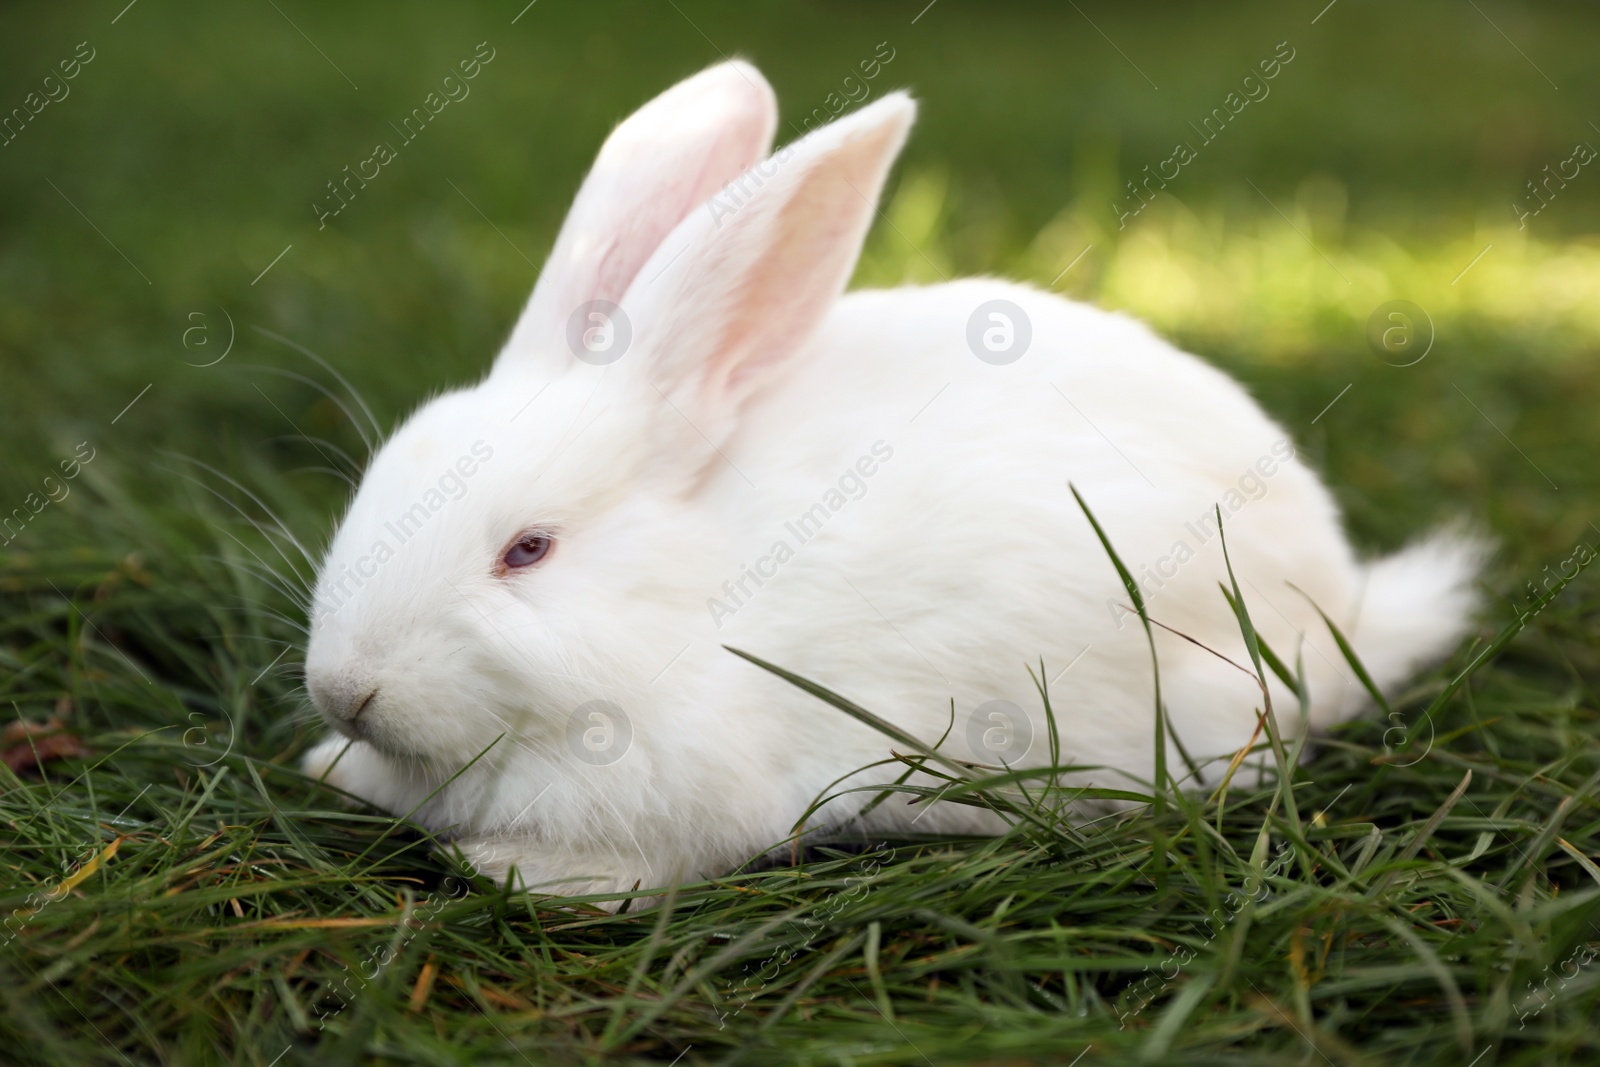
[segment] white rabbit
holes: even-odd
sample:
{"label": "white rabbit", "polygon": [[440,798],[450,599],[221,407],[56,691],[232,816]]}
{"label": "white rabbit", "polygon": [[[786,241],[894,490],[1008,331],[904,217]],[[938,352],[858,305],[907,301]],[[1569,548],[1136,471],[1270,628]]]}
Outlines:
{"label": "white rabbit", "polygon": [[[335,734],[307,755],[308,771],[452,838],[484,872],[559,892],[616,892],[711,876],[783,842],[809,803],[832,782],[902,746],[723,648],[739,648],[823,684],[932,744],[956,717],[942,753],[992,765],[1049,763],[1043,707],[1027,669],[1043,660],[1070,782],[1132,789],[1153,779],[1153,683],[1147,640],[1112,565],[1067,485],[1075,485],[1144,589],[1153,618],[1239,661],[1247,656],[1219,582],[1227,580],[1213,509],[1220,507],[1239,585],[1263,639],[1308,675],[1313,730],[1355,715],[1367,700],[1307,595],[1351,638],[1379,686],[1391,689],[1456,645],[1467,629],[1482,548],[1465,537],[1439,536],[1377,563],[1357,561],[1330,493],[1241,386],[1130,319],[997,279],[842,295],[916,107],[905,94],[888,95],[765,158],[777,117],[771,89],[750,65],[731,61],[690,78],[645,106],[606,140],[506,348],[483,383],[434,398],[408,419],[372,462],[320,572],[307,660],[308,691]],[[1201,648],[1158,630],[1162,691],[1177,738],[1196,761],[1225,759],[1252,739],[1260,698],[1255,682]],[[873,831],[990,832],[1000,825],[977,808],[898,799],[876,806],[859,825]],[[840,797],[811,826],[848,824],[872,793]],[[1272,683],[1285,734],[1302,729],[1292,694]],[[894,768],[869,771],[846,784],[887,782]]]}

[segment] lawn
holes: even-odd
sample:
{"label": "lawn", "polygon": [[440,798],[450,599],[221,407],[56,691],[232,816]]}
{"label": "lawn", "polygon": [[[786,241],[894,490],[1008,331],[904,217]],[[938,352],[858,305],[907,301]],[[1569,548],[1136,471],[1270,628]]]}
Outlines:
{"label": "lawn", "polygon": [[[1600,174],[1535,185],[1600,145],[1593,46],[1600,13],[1576,2],[1010,3],[492,3],[323,6],[287,0],[197,8],[114,0],[94,5],[9,4],[0,18],[0,109],[25,109],[0,138],[0,514],[19,515],[0,535],[0,706],[7,708],[0,790],[0,1061],[32,1064],[225,1063],[1257,1063],[1550,1064],[1600,1061],[1600,647],[1600,589],[1588,572],[1600,530]],[[1465,516],[1499,539],[1477,636],[1385,708],[1318,741],[1301,766],[1258,793],[1152,790],[1152,804],[1089,823],[1065,819],[1052,782],[968,779],[950,794],[1008,809],[1016,827],[1003,837],[822,844],[618,913],[484,882],[401,819],[355,806],[298,772],[298,757],[321,733],[300,681],[305,615],[298,599],[374,438],[433,390],[480,375],[511,325],[591,156],[616,120],[679,77],[735,53],[764,69],[794,130],[872,56],[881,62],[869,91],[910,86],[923,108],[854,282],[870,287],[993,272],[1134,314],[1244,380],[1331,484],[1361,549],[1387,551],[1437,523]],[[466,57],[491,55],[471,84],[347,204],[328,190]],[[1279,73],[1210,140],[1193,129],[1272,56]],[[1400,350],[1369,342],[1376,311],[1400,299],[1420,309]],[[1200,149],[1147,204],[1127,187],[1173,155],[1176,140]]]}

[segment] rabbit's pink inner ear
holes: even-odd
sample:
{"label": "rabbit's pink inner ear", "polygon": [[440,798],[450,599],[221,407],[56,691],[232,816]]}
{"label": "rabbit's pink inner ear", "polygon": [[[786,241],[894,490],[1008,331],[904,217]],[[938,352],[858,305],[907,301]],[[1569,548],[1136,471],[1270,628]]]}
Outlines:
{"label": "rabbit's pink inner ear", "polygon": [[915,104],[905,94],[894,94],[811,135],[756,168],[764,183],[733,213],[695,212],[665,241],[629,291],[624,305],[634,317],[635,335],[647,349],[645,372],[662,391],[697,408],[704,433],[730,432],[740,405],[775,375],[806,344],[847,283],[871,223],[887,172],[903,143],[915,113]]}
{"label": "rabbit's pink inner ear", "polygon": [[708,362],[706,385],[724,389],[736,403],[759,385],[763,375],[775,369],[808,339],[847,284],[860,253],[892,155],[885,158],[888,140],[903,138],[903,130],[879,129],[846,146],[780,209],[767,239],[769,248],[746,273],[731,307],[734,316],[718,349]]}
{"label": "rabbit's pink inner ear", "polygon": [[576,198],[505,353],[501,364],[536,358],[554,347],[570,358],[561,344],[570,315],[592,299],[619,302],[645,262],[677,224],[766,153],[776,125],[776,103],[770,86],[750,64],[734,61],[715,66],[672,87],[630,116],[609,136]]}

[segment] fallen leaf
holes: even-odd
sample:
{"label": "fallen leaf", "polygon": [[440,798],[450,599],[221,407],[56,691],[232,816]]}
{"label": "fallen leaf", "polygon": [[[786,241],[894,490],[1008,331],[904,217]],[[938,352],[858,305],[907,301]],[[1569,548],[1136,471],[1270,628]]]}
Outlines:
{"label": "fallen leaf", "polygon": [[7,724],[0,733],[0,756],[11,771],[16,773],[50,760],[85,756],[88,752],[78,737],[72,733],[55,717],[43,723],[16,721]]}

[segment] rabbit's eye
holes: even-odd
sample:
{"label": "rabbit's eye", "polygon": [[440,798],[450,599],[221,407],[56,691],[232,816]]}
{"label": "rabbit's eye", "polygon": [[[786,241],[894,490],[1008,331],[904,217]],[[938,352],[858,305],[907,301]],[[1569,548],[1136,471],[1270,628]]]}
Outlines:
{"label": "rabbit's eye", "polygon": [[548,554],[553,546],[553,541],[548,535],[540,533],[528,533],[519,537],[506,551],[503,557],[503,566],[509,569],[525,568],[541,562]]}

